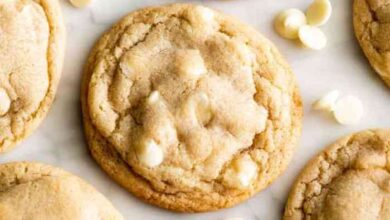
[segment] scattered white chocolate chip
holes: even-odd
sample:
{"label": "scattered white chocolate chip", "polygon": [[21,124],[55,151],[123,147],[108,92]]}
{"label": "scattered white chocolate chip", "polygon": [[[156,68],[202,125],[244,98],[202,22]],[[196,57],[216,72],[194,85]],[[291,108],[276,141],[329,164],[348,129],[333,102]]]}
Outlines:
{"label": "scattered white chocolate chip", "polygon": [[364,113],[363,105],[361,101],[357,98],[353,96],[346,96],[337,101],[335,105],[333,110],[335,119],[341,124],[346,125],[353,125],[358,123],[362,117]]}
{"label": "scattered white chocolate chip", "polygon": [[11,100],[7,93],[4,89],[0,88],[0,116],[5,114],[9,111],[11,104]]}
{"label": "scattered white chocolate chip", "polygon": [[314,1],[308,8],[306,12],[307,21],[309,25],[315,26],[319,26],[324,24],[328,21],[330,17],[332,12],[332,8],[331,4],[329,0],[314,0]]}
{"label": "scattered white chocolate chip", "polygon": [[73,6],[78,8],[82,8],[88,5],[91,1],[92,0],[70,0],[70,2]]}
{"label": "scattered white chocolate chip", "polygon": [[340,92],[337,90],[332,90],[326,94],[320,99],[316,101],[313,105],[313,106],[315,110],[323,110],[328,112],[332,112],[336,102],[340,95]]}
{"label": "scattered white chocolate chip", "polygon": [[214,14],[213,10],[210,9],[206,7],[202,6],[197,6],[196,9],[199,14],[202,21],[202,22],[207,23],[211,23],[214,19],[215,14]]}
{"label": "scattered white chocolate chip", "polygon": [[159,165],[163,162],[164,158],[164,154],[162,150],[158,144],[153,140],[148,140],[140,147],[142,147],[139,151],[138,156],[139,160],[145,165],[149,167],[155,167]]}
{"label": "scattered white chocolate chip", "polygon": [[240,159],[235,162],[235,170],[237,174],[238,179],[242,187],[248,187],[256,176],[257,174],[257,164],[249,157],[251,156],[246,155],[246,156]]}
{"label": "scattered white chocolate chip", "polygon": [[299,38],[302,43],[307,47],[315,50],[319,50],[323,49],[326,45],[327,43],[327,39],[325,35],[322,31],[322,30],[316,27],[308,26],[309,25],[304,25],[299,28]]}
{"label": "scattered white chocolate chip", "polygon": [[278,33],[283,37],[289,39],[294,39],[298,38],[298,33],[299,29],[301,26],[306,24],[306,18],[305,14],[301,11],[297,9],[287,9],[278,14],[275,20],[274,25],[275,28]]}
{"label": "scattered white chocolate chip", "polygon": [[154,91],[152,92],[151,92],[149,96],[147,102],[148,100],[148,103],[152,104],[157,102],[160,98],[160,93],[158,91]]}

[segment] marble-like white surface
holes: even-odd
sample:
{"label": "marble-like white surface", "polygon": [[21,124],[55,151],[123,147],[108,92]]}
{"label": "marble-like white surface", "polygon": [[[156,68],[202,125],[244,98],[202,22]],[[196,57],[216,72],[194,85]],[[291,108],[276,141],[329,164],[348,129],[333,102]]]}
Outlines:
{"label": "marble-like white surface", "polygon": [[[211,213],[199,214],[177,214],[162,210],[145,204],[128,193],[111,180],[99,168],[90,157],[82,133],[79,92],[82,67],[94,42],[116,21],[128,12],[143,6],[176,2],[169,0],[96,0],[87,8],[81,10],[71,7],[67,1],[61,0],[68,36],[66,56],[62,80],[58,92],[56,100],[46,120],[36,132],[11,152],[0,156],[0,163],[12,161],[29,160],[40,161],[61,167],[82,177],[102,192],[127,219],[160,220],[192,220],[196,219],[209,220],[220,220],[230,217],[241,217],[247,220],[259,219],[264,220],[280,219],[289,189],[297,174],[309,159],[334,140],[349,133],[367,128],[390,127],[390,92],[369,66],[354,37],[352,28],[351,13],[352,0],[331,0],[334,6],[334,12],[328,24],[323,28],[329,39],[327,48],[319,52],[302,49],[290,41],[282,39],[273,31],[272,22],[275,14],[280,10],[291,7],[305,8],[312,0],[234,0],[226,1],[210,0],[196,1],[231,14],[252,25],[275,43],[290,63],[298,79],[304,102],[305,114],[302,138],[293,160],[288,169],[273,185],[248,201],[234,208]],[[312,111],[311,103],[330,89],[339,89],[345,94],[352,94],[361,98],[365,107],[365,117],[359,125],[348,127],[339,125],[327,115]]]}

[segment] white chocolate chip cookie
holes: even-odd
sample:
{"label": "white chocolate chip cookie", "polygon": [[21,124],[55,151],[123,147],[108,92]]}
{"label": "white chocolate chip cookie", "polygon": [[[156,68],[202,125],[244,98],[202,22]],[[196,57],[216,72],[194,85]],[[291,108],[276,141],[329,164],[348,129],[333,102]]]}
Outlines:
{"label": "white chocolate chip cookie", "polygon": [[390,88],[390,5],[388,0],[354,0],[353,9],[353,20],[356,38],[358,39],[361,47],[373,68],[382,78]]}
{"label": "white chocolate chip cookie", "polygon": [[43,220],[48,219],[54,220],[59,219],[86,220],[88,219],[105,220],[123,220],[123,218],[115,209],[105,197],[98,192],[91,186],[79,178],[58,168],[38,163],[20,162],[16,163],[0,164],[0,219],[4,220],[23,219],[39,219]]}
{"label": "white chocolate chip cookie", "polygon": [[149,203],[172,210],[187,212],[196,212],[214,210],[232,206],[252,196],[266,187],[283,172],[290,160],[300,133],[302,112],[301,100],[290,68],[273,44],[252,28],[226,15],[205,7],[187,4],[175,4],[166,6],[146,8],[133,12],[124,18],[102,37],[91,54],[85,70],[82,91],[83,115],[86,135],[92,155],[106,172],[129,191]]}
{"label": "white chocolate chip cookie", "polygon": [[54,98],[61,72],[63,60],[65,37],[65,29],[63,25],[59,3],[55,0],[15,0],[11,1],[0,1],[0,76],[0,152],[5,152],[32,133],[44,118],[49,109]]}
{"label": "white chocolate chip cookie", "polygon": [[304,169],[293,186],[288,200],[284,215],[284,220],[302,220],[306,219],[319,220],[345,220],[390,219],[390,163],[389,159],[390,143],[390,130],[370,130],[355,134],[341,139],[326,149],[312,160]]}

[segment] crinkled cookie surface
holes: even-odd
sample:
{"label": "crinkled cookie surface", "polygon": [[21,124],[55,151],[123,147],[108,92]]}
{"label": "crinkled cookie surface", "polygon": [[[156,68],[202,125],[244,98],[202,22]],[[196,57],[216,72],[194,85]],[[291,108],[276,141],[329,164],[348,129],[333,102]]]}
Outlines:
{"label": "crinkled cookie surface", "polygon": [[2,0],[0,3],[0,152],[10,150],[15,144],[23,139],[35,129],[46,114],[54,97],[60,75],[63,59],[65,34],[58,2],[54,0],[13,0],[15,1]]}
{"label": "crinkled cookie surface", "polygon": [[291,70],[274,46],[252,28],[216,11],[200,6],[185,4],[176,4],[166,6],[142,9],[132,13],[124,18],[102,37],[94,49],[87,64],[83,80],[82,97],[85,129],[91,153],[105,171],[132,193],[152,204],[178,211],[207,211],[231,206],[249,197],[268,186],[286,167],[290,160],[300,132],[302,112],[301,100]]}
{"label": "crinkled cookie surface", "polygon": [[18,163],[0,164],[0,220],[21,219],[38,220],[49,219],[53,220],[58,219],[87,220],[85,219],[108,220],[123,220],[122,216],[118,213],[106,199],[92,187],[80,179],[62,170],[46,165],[35,163],[20,162]]}
{"label": "crinkled cookie surface", "polygon": [[386,83],[390,87],[390,0],[355,0],[354,3],[353,17],[355,32],[357,38],[365,54],[373,67]]}
{"label": "crinkled cookie surface", "polygon": [[290,194],[284,216],[284,220],[301,220],[305,219],[318,220],[332,219],[343,220],[365,220],[369,219],[381,220],[390,219],[390,156],[389,152],[390,148],[390,130],[371,130],[355,134],[344,138],[329,147],[309,163],[298,178]]}

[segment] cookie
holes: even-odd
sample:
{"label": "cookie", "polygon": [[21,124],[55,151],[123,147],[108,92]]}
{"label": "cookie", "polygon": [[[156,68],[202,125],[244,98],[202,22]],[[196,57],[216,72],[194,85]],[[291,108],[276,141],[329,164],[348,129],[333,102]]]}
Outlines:
{"label": "cookie", "polygon": [[301,173],[291,191],[285,211],[284,220],[319,219],[355,220],[378,219],[390,219],[390,175],[389,171],[390,165],[389,159],[390,141],[390,130],[368,130],[341,139],[326,149],[312,160]]}
{"label": "cookie", "polygon": [[389,87],[390,85],[390,5],[388,0],[354,0],[353,11],[353,20],[356,36],[366,56],[374,69],[382,78]]}
{"label": "cookie", "polygon": [[60,169],[39,163],[21,162],[0,165],[0,220],[19,219],[64,219],[81,220],[90,219],[113,220],[123,220],[122,216],[117,212],[106,198],[98,192],[91,186],[79,178]]}
{"label": "cookie", "polygon": [[252,28],[228,16],[205,7],[188,4],[175,4],[141,9],[130,14],[113,26],[96,45],[87,63],[82,84],[82,102],[85,131],[89,147],[93,157],[110,176],[133,194],[152,204],[168,209],[184,212],[196,212],[214,210],[232,206],[252,196],[266,187],[283,172],[290,160],[300,134],[302,111],[301,100],[292,71],[273,44]]}
{"label": "cookie", "polygon": [[0,152],[4,152],[9,150],[16,144],[32,133],[44,118],[48,111],[54,98],[61,72],[63,62],[65,39],[65,29],[62,21],[61,12],[57,0],[14,0],[12,1],[0,1]]}

